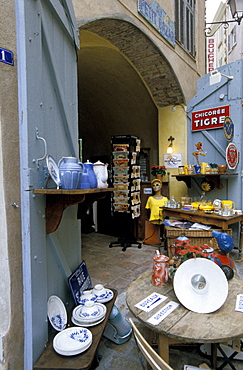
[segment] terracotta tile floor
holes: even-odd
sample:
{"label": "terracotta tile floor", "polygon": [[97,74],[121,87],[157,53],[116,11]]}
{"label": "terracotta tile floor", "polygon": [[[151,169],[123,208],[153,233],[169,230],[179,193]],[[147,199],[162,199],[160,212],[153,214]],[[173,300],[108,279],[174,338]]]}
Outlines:
{"label": "terracotta tile floor", "polygon": [[[141,249],[134,247],[128,248],[124,253],[120,247],[109,248],[109,243],[118,240],[114,237],[93,232],[89,234],[82,234],[82,257],[86,262],[90,276],[92,280],[92,284],[101,283],[105,285],[110,285],[118,290],[118,297],[115,303],[124,318],[128,318],[132,316],[126,305],[126,289],[133,280],[142,273],[147,270],[152,270],[153,262],[153,257],[158,246],[143,245]],[[102,370],[142,370],[141,360],[141,356],[138,352],[136,344],[133,337],[124,344],[118,345],[111,341],[103,337],[98,350],[98,354],[101,358],[97,369]],[[201,354],[198,348],[191,348],[186,350],[170,349],[170,365],[175,370],[183,370],[184,364],[188,364],[198,366],[202,363],[206,363],[210,365],[209,359]],[[233,361],[236,370],[243,369],[243,361],[234,361]],[[243,268],[242,263],[237,266],[237,272],[243,279]],[[144,331],[139,322],[135,320],[141,331]],[[228,365],[224,369],[229,370],[232,368]]]}

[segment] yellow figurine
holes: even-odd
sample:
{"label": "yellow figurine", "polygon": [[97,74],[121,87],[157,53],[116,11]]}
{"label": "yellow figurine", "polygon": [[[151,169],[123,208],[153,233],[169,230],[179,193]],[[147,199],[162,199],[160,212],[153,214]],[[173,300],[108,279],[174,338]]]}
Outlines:
{"label": "yellow figurine", "polygon": [[161,190],[162,192],[162,181],[159,179],[155,179],[151,181],[151,183],[154,193],[154,195],[149,197],[146,204],[145,208],[149,210],[150,210],[149,221],[156,224],[160,224],[163,220],[162,211],[162,209],[168,201],[168,198],[163,196]]}

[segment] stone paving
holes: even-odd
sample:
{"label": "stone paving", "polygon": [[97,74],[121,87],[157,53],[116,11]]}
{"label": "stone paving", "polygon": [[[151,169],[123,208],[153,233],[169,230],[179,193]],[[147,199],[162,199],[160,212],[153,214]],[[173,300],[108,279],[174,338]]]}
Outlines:
{"label": "stone paving", "polygon": [[[143,328],[140,322],[134,318],[128,309],[126,303],[126,290],[130,283],[142,273],[148,269],[152,271],[153,259],[157,246],[143,245],[141,249],[134,247],[128,248],[124,253],[120,247],[109,248],[110,243],[117,239],[114,237],[92,232],[89,234],[82,234],[82,257],[86,262],[93,285],[100,283],[116,288],[118,292],[118,296],[115,304],[119,309],[123,316],[127,318],[132,317],[141,331],[143,333]],[[111,341],[103,337],[98,349],[99,364],[96,370],[140,370],[144,369],[145,364],[141,355],[138,351],[133,336],[126,343],[118,345]],[[175,370],[183,370],[184,364],[196,366],[205,363],[210,366],[209,358],[203,355],[200,351],[199,346],[184,349],[170,348],[170,366]],[[237,263],[235,272],[243,279],[243,262]],[[243,362],[238,360],[233,361],[236,370],[243,370]],[[237,252],[232,254],[232,258],[237,259]],[[228,365],[223,368],[229,370],[232,368]]]}

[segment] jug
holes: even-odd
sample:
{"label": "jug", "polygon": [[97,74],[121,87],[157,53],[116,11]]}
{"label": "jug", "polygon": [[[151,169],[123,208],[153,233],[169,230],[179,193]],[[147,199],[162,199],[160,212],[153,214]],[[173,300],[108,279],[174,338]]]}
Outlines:
{"label": "jug", "polygon": [[74,157],[62,157],[59,162],[58,165],[60,175],[61,187],[64,189],[77,189],[80,183],[82,176],[83,168],[83,164],[80,162],[78,162],[78,158]]}
{"label": "jug", "polygon": [[108,181],[108,169],[107,171],[108,164],[105,164],[99,161],[98,161],[94,163],[94,171],[96,175],[98,184],[97,185],[98,188],[107,188],[108,186],[107,179]]}
{"label": "jug", "polygon": [[90,188],[97,188],[97,179],[96,174],[95,174],[93,169],[94,165],[95,164],[91,163],[88,159],[84,164],[84,167],[88,176],[89,180]]}
{"label": "jug", "polygon": [[84,165],[83,169],[82,178],[80,183],[79,184],[78,189],[90,189],[90,183],[88,171],[86,167]]}
{"label": "jug", "polygon": [[168,265],[169,261],[169,257],[161,254],[160,255],[159,251],[156,251],[156,255],[153,257],[154,261],[152,276],[152,284],[156,286],[160,286],[164,283],[169,281]]}
{"label": "jug", "polygon": [[209,164],[205,162],[201,162],[203,163],[200,163],[201,169],[201,174],[206,174],[206,168],[208,165]]}
{"label": "jug", "polygon": [[221,203],[223,208],[225,205],[229,206],[230,209],[235,209],[235,203],[233,201],[229,200],[222,200]]}

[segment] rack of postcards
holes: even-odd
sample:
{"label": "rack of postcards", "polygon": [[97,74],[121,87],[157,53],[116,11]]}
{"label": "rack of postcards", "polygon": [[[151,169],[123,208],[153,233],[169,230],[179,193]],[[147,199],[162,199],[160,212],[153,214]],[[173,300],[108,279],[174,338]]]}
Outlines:
{"label": "rack of postcards", "polygon": [[130,213],[133,220],[134,219],[140,216],[140,185],[141,181],[140,176],[140,167],[138,163],[140,148],[140,140],[138,137],[130,135],[118,135],[112,137],[111,144],[112,142],[112,182],[114,189],[112,201],[112,206],[113,212]]}

